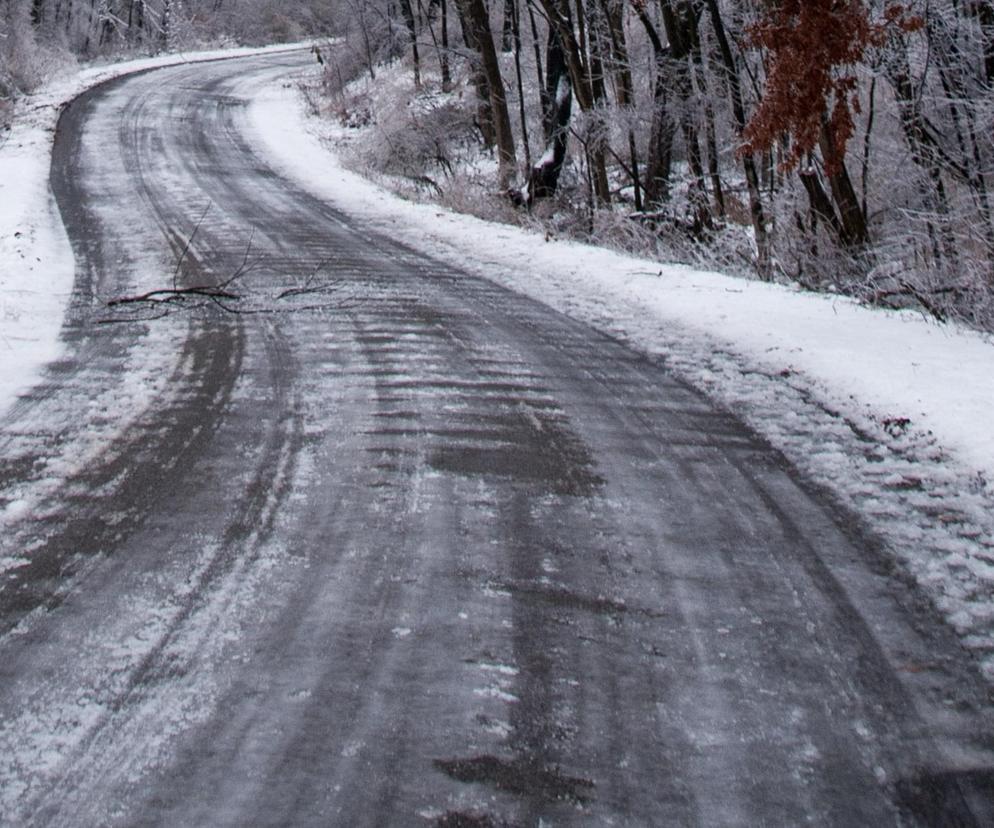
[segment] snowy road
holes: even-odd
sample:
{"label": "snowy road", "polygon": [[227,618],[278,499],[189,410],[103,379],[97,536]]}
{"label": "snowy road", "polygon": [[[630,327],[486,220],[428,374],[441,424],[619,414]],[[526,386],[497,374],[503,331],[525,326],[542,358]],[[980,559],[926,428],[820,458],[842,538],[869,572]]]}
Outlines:
{"label": "snowy road", "polygon": [[[0,823],[7,825],[203,825],[920,824],[994,822],[994,718],[988,694],[959,645],[846,517],[826,507],[769,446],[652,361],[533,301],[429,260],[376,235],[278,177],[245,138],[245,103],[254,90],[313,58],[301,53],[168,68],[109,83],[78,100],[62,120],[52,180],[79,263],[66,334],[68,354],[1,424],[0,489]],[[228,287],[239,299],[136,323],[142,306],[106,307],[108,299],[225,280],[242,272]]]}

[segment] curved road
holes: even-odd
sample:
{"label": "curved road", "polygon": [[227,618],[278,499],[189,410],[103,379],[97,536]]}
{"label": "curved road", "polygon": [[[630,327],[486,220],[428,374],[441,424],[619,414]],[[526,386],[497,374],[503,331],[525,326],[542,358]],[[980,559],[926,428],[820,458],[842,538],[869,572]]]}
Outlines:
{"label": "curved road", "polygon": [[[994,731],[989,693],[950,634],[851,520],[798,480],[781,455],[659,365],[539,304],[416,255],[279,179],[248,142],[245,105],[255,89],[304,67],[308,54],[284,54],[162,69],[106,84],[73,103],[60,124],[52,181],[77,256],[78,282],[64,331],[68,354],[3,422],[0,443],[0,566],[0,822],[4,825],[599,825],[994,824]],[[223,306],[190,295],[167,306],[106,305],[117,296],[225,282],[238,273]]]}

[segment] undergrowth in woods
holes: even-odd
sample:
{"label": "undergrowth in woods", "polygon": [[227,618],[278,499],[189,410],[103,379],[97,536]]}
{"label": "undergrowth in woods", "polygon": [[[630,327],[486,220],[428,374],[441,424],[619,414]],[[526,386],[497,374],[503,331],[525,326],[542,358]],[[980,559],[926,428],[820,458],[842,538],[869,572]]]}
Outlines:
{"label": "undergrowth in woods", "polygon": [[431,200],[452,209],[484,218],[538,229],[548,237],[577,239],[664,260],[719,267],[744,273],[751,272],[751,235],[744,186],[731,180],[725,185],[727,210],[721,220],[713,219],[707,228],[691,228],[691,192],[685,181],[674,186],[668,205],[650,212],[633,209],[633,190],[620,163],[608,167],[612,201],[610,207],[595,206],[591,197],[589,172],[583,151],[566,156],[555,192],[528,204],[527,184],[519,177],[517,191],[497,188],[498,161],[481,134],[474,91],[468,76],[455,72],[447,91],[438,72],[422,66],[420,86],[412,84],[410,62],[399,59],[376,66],[374,81],[366,72],[348,81],[338,62],[352,65],[349,55],[336,47],[329,50],[323,82],[303,87],[313,112],[332,121],[339,152],[347,165],[412,200]]}

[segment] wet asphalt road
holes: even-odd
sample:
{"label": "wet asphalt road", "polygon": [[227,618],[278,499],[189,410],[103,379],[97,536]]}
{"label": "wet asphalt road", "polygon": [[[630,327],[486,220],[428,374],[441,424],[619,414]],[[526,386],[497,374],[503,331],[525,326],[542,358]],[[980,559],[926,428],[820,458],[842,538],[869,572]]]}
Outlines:
{"label": "wet asphalt road", "polygon": [[[0,440],[0,505],[29,504],[0,539],[0,558],[23,559],[0,580],[0,822],[4,825],[737,825],[994,824],[994,741],[990,697],[956,642],[851,520],[803,484],[771,447],[652,361],[535,302],[422,257],[364,229],[274,174],[246,134],[245,104],[254,89],[305,64],[308,55],[283,55],[168,68],[107,84],[77,100],[61,122],[52,181],[77,256],[77,284],[65,330],[68,354],[4,420]],[[242,267],[235,313],[208,306],[141,322],[142,307],[107,308],[108,299],[165,287],[219,283]]]}

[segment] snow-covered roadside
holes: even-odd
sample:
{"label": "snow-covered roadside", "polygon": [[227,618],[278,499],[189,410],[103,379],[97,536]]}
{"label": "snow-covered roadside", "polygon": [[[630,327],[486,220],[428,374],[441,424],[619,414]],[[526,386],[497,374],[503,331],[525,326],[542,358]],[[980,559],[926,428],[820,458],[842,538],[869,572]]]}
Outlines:
{"label": "snow-covered roadside", "polygon": [[994,681],[994,370],[994,342],[975,333],[933,323],[913,313],[868,309],[843,299],[633,258],[599,248],[553,240],[529,232],[397,198],[341,166],[335,154],[336,126],[310,116],[298,92],[274,84],[257,97],[248,113],[259,142],[278,169],[320,197],[412,247],[534,297],[666,361],[669,366],[741,416],[779,448],[815,483],[825,488],[875,530],[976,653],[988,678]]}
{"label": "snow-covered roadside", "polygon": [[59,333],[74,277],[73,254],[49,188],[50,157],[57,121],[63,106],[84,91],[106,80],[156,67],[294,50],[310,44],[290,44],[257,48],[242,48],[179,53],[91,67],[47,84],[42,90],[21,100],[10,133],[0,138],[0,415],[15,401],[18,395],[36,382],[42,366],[58,357],[60,350]]}

